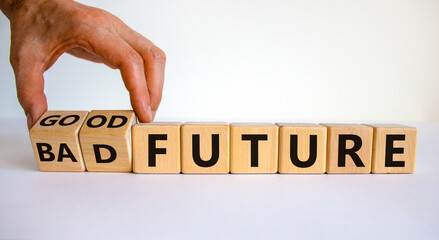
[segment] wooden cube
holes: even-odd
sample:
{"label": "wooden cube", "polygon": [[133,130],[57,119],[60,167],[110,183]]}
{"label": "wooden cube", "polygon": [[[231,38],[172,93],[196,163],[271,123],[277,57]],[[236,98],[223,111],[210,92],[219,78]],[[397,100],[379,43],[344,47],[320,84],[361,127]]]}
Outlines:
{"label": "wooden cube", "polygon": [[225,174],[229,173],[229,127],[227,123],[211,123],[189,122],[182,125],[181,130],[181,155],[182,173],[221,173]]}
{"label": "wooden cube", "polygon": [[413,173],[415,169],[416,148],[417,142],[417,128],[402,125],[392,124],[373,124],[368,126],[373,127],[374,135],[372,165],[372,173]]}
{"label": "wooden cube", "polygon": [[132,129],[133,171],[136,173],[181,173],[180,154],[180,129],[181,123],[170,122],[166,123],[154,122],[156,123],[142,123],[133,125]]}
{"label": "wooden cube", "polygon": [[372,147],[373,139],[373,128],[365,125],[355,124],[321,124],[328,128],[327,159],[326,173],[371,173],[371,168]]}
{"label": "wooden cube", "polygon": [[131,127],[136,121],[135,113],[131,110],[92,110],[89,114],[80,132],[80,142],[83,153],[85,165],[88,171],[97,172],[132,172],[131,132]]}
{"label": "wooden cube", "polygon": [[276,173],[278,170],[278,126],[270,123],[230,123],[231,141],[231,173]]}
{"label": "wooden cube", "polygon": [[30,131],[31,142],[40,171],[71,172],[81,172],[85,170],[82,152],[80,146],[78,133],[88,113],[87,111],[46,111]]}
{"label": "wooden cube", "polygon": [[279,173],[325,173],[326,169],[326,154],[327,128],[321,125],[304,123],[278,123],[279,129]]}

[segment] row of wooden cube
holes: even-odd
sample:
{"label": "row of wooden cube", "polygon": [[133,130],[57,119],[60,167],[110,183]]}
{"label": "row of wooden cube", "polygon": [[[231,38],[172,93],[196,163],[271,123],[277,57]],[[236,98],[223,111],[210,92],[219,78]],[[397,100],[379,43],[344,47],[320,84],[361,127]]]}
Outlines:
{"label": "row of wooden cube", "polygon": [[399,125],[380,124],[376,125],[344,124],[252,123],[147,123],[136,124],[135,112],[128,110],[114,111],[97,110],[89,112],[81,111],[47,111],[30,131],[32,144],[40,171],[79,171],[112,172],[160,173],[326,173],[413,173],[415,165],[417,133],[416,128]]}

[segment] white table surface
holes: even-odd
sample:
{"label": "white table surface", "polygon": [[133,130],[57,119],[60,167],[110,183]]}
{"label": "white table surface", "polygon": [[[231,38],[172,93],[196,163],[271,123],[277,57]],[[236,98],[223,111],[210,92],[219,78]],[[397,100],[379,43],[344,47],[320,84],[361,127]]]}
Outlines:
{"label": "white table surface", "polygon": [[0,120],[0,239],[196,239],[329,239],[439,239],[439,123],[421,123],[411,124],[419,129],[416,173],[412,174],[392,175],[284,175],[276,174],[236,175],[165,175],[114,173],[56,173],[38,172],[24,120]]}

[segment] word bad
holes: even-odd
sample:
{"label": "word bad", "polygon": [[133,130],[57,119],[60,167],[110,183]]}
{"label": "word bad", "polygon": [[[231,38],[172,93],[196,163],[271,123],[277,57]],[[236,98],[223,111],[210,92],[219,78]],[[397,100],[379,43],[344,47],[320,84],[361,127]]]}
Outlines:
{"label": "word bad", "polygon": [[84,111],[47,111],[30,131],[30,137],[40,171],[71,171],[157,173],[198,173],[215,174],[240,173],[397,173],[413,173],[415,166],[417,132],[416,128],[401,125],[385,124],[362,125],[358,124],[242,123],[178,123],[172,122],[136,124],[136,116],[132,110],[111,111],[95,110],[90,112]]}

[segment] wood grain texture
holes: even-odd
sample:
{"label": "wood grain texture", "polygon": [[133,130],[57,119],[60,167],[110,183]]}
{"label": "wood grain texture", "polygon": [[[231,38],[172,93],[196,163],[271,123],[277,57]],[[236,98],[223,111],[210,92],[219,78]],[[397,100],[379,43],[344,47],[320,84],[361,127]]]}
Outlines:
{"label": "wood grain texture", "polygon": [[[83,172],[85,169],[82,152],[80,146],[78,133],[88,113],[87,111],[46,111],[32,128],[30,131],[31,142],[40,171],[71,172]],[[39,150],[43,153],[43,159],[40,158]],[[72,153],[73,157],[68,154]],[[60,155],[60,147],[62,151]],[[46,161],[51,159],[51,161]]]}
{"label": "wood grain texture", "polygon": [[[327,133],[326,127],[317,124],[297,123],[276,123],[279,127],[279,173],[325,173],[326,169],[326,155]],[[295,152],[298,160],[303,162],[310,161],[316,161],[310,166],[304,167],[300,167],[293,164],[291,153],[292,148],[297,149]],[[316,142],[316,153],[315,158],[311,158],[310,154],[311,144],[311,136],[315,136]],[[297,144],[292,145],[291,135],[297,136]]]}
{"label": "wood grain texture", "polygon": [[[196,122],[189,122],[182,125],[181,130],[181,155],[182,173],[194,173],[225,174],[229,173],[229,163],[230,165],[229,156],[229,124],[221,122],[216,123]],[[201,160],[206,161],[212,160],[212,164],[214,159],[214,151],[212,141],[213,143],[215,136],[216,134],[218,138],[219,154],[217,158],[217,162],[212,166],[207,167],[198,165],[193,156],[199,156]],[[193,142],[194,139],[194,135],[198,136],[199,145]],[[199,146],[199,152],[194,152],[194,146]]]}
{"label": "wood grain texture", "polygon": [[[181,173],[180,154],[180,131],[181,123],[173,122],[155,122],[153,123],[142,123],[133,125],[132,130],[133,158],[133,172],[138,173]],[[166,152],[161,154],[155,154],[155,162],[150,164],[149,157],[149,151],[150,139],[155,142],[155,145],[150,145],[156,149],[165,149]],[[154,140],[156,135],[166,136],[166,140]]]}
{"label": "wood grain texture", "polygon": [[[230,123],[231,147],[231,173],[276,173],[278,170],[278,126],[270,123]],[[257,165],[252,165],[252,153],[251,140],[243,140],[243,135],[265,136],[267,140],[259,140],[257,144],[258,148],[257,155],[257,160],[253,154],[253,158],[256,159]],[[253,152],[256,152],[255,148]]]}
{"label": "wood grain texture", "polygon": [[[132,159],[131,136],[131,126],[137,121],[133,110],[92,110],[89,114],[80,132],[80,143],[83,151],[84,161],[88,171],[97,172],[132,172]],[[114,161],[108,162],[99,162],[96,154],[100,154],[102,160],[109,159],[112,155],[109,149],[113,149],[116,154]],[[99,146],[106,146],[110,148],[95,148]],[[125,124],[122,119],[126,119]]]}
{"label": "wood grain texture", "polygon": [[[395,124],[372,124],[368,126],[374,127],[374,137],[372,163],[372,173],[413,173],[415,170],[416,153],[417,141],[417,128]],[[386,152],[389,151],[388,157],[388,161],[391,161],[404,162],[396,165],[399,166],[386,166]],[[403,135],[404,139],[390,141],[387,136],[390,136]],[[393,148],[403,149],[401,153],[391,153],[394,151],[399,152]],[[387,143],[390,143],[390,148],[386,150]]]}
{"label": "wood grain texture", "polygon": [[[327,151],[327,156],[326,173],[371,173],[371,167],[372,147],[373,139],[373,128],[364,125],[356,124],[320,124],[327,127],[328,134]],[[345,161],[345,166],[341,166],[339,162],[339,147],[340,135],[358,136],[361,140],[361,147],[354,153],[359,156],[360,162],[365,166],[357,166],[349,153],[340,157]],[[345,140],[346,145],[345,149],[351,149],[356,146],[352,140]]]}

